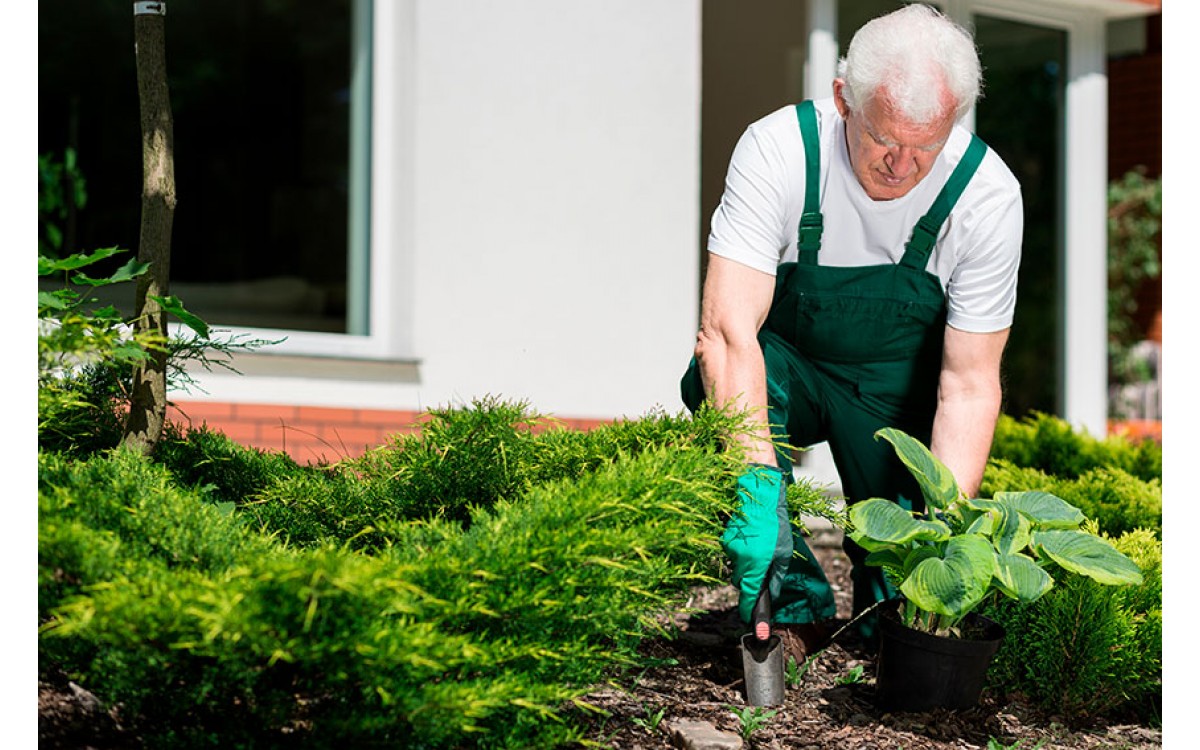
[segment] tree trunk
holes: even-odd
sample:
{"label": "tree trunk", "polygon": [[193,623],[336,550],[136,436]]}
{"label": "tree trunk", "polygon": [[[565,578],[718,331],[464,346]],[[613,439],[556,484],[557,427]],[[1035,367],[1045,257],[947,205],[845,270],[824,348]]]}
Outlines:
{"label": "tree trunk", "polygon": [[[134,323],[136,330],[155,330],[167,337],[166,314],[152,297],[168,296],[169,278],[170,242],[176,198],[173,157],[173,130],[165,63],[165,3],[135,3],[135,54],[140,107],[143,163],[143,187],[138,259],[149,264],[149,271],[138,278]],[[149,360],[137,368],[134,374],[129,413],[122,445],[150,454],[161,435],[166,413],[166,376],[167,356],[165,351],[153,351]]]}

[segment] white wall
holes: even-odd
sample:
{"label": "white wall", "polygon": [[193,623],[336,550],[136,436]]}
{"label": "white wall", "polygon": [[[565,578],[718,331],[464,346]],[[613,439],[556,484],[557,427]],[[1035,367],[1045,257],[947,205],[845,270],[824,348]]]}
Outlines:
{"label": "white wall", "polygon": [[424,396],[437,401],[489,392],[528,398],[539,408],[561,413],[603,416],[642,411],[656,402],[678,403],[677,384],[694,341],[698,251],[699,7],[694,3],[600,2],[445,0],[420,4],[418,18],[416,205],[417,258],[416,353],[423,360]]}
{"label": "white wall", "polygon": [[678,410],[678,382],[693,346],[698,303],[700,1],[664,3],[618,0],[562,3],[555,0],[413,0],[377,10],[376,58],[405,70],[375,70],[384,116],[375,119],[397,133],[398,142],[376,150],[387,157],[376,162],[373,249],[388,256],[394,294],[412,295],[385,327],[419,363],[417,383],[380,383],[292,377],[205,377],[200,382],[214,400],[425,410],[490,394],[529,401],[535,409],[567,417],[634,417],[658,405]]}

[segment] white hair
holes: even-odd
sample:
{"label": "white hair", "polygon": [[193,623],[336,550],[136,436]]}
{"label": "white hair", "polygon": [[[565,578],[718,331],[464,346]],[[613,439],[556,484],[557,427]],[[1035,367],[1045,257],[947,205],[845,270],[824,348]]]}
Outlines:
{"label": "white hair", "polygon": [[894,12],[874,19],[860,28],[851,40],[846,56],[839,61],[838,76],[847,82],[842,94],[851,110],[855,111],[882,91],[892,105],[907,119],[917,124],[927,124],[945,114],[944,94],[949,93],[954,99],[956,121],[966,114],[980,95],[982,75],[978,53],[970,33],[930,6],[914,3]]}

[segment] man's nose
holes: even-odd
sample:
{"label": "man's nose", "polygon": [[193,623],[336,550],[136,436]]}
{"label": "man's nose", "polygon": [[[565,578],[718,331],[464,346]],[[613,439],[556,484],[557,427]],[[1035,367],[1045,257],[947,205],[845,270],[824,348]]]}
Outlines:
{"label": "man's nose", "polygon": [[885,158],[885,163],[892,175],[898,178],[903,178],[907,177],[915,170],[916,166],[913,149],[905,146],[896,146],[889,150]]}

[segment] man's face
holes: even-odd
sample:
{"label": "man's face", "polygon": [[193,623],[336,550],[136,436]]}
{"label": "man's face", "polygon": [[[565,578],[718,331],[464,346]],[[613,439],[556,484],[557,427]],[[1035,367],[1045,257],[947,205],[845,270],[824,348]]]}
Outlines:
{"label": "man's face", "polygon": [[843,98],[844,82],[839,78],[834,84],[835,103],[845,122],[850,161],[855,174],[868,196],[875,200],[890,200],[904,196],[926,177],[949,137],[954,123],[954,110],[949,101],[944,115],[925,125],[912,123],[894,110],[883,92],[871,98],[858,111],[851,111]]}

